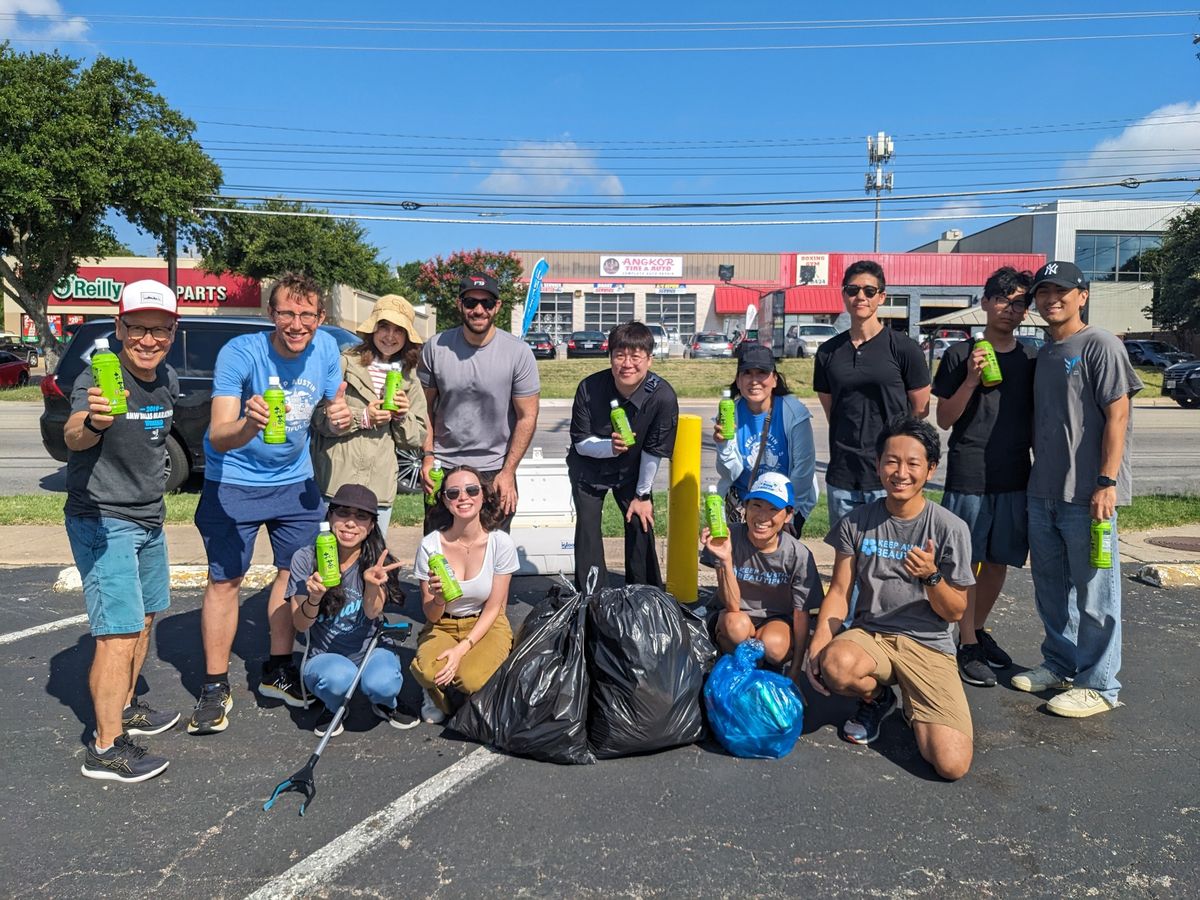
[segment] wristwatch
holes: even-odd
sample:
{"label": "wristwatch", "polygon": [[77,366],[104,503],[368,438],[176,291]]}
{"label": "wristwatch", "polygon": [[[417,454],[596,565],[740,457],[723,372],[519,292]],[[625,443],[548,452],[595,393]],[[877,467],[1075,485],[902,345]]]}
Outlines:
{"label": "wristwatch", "polygon": [[1097,486],[1104,488],[1114,487],[1118,484],[1116,480],[1103,475],[1099,475],[1096,480]]}
{"label": "wristwatch", "polygon": [[921,579],[923,585],[928,586],[935,586],[943,580],[943,576],[940,572],[936,572],[925,578]]}
{"label": "wristwatch", "polygon": [[91,420],[90,412],[83,421],[84,428],[97,435],[103,436],[104,431],[95,427]]}
{"label": "wristwatch", "polygon": [[635,494],[635,499],[642,501],[648,501],[652,500],[652,492],[647,492],[643,493],[639,493]]}

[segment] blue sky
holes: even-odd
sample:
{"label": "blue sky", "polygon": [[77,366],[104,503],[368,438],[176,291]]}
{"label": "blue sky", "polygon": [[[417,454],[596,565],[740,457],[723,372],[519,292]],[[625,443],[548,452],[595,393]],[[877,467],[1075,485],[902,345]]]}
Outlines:
{"label": "blue sky", "polygon": [[[1195,13],[1145,17],[1136,5],[1101,2],[934,4],[625,3],[589,4],[429,4],[272,2],[169,5],[191,18],[166,18],[144,3],[0,0],[0,32],[22,49],[131,58],[172,104],[198,123],[197,136],[225,170],[225,195],[306,197],[346,213],[404,217],[410,221],[364,221],[372,241],[395,263],[467,247],[626,250],[854,251],[871,249],[873,224],[836,221],[872,217],[871,205],[850,203],[691,210],[498,210],[496,205],[783,201],[865,197],[866,135],[883,129],[895,139],[895,195],[964,192],[1200,172],[1200,68],[1190,36],[1200,25]],[[1036,201],[1085,194],[1054,193],[896,200],[884,203],[884,218],[936,216],[934,221],[884,221],[881,250],[906,250],[953,226],[971,232],[1000,220],[968,217],[1016,213]],[[1197,186],[1181,183],[1093,190],[1096,198],[1184,200]],[[545,221],[678,222],[676,227],[539,224]],[[821,223],[714,227],[696,222],[768,221]],[[451,203],[410,211],[364,202]],[[153,252],[151,240],[123,230],[136,252]]]}

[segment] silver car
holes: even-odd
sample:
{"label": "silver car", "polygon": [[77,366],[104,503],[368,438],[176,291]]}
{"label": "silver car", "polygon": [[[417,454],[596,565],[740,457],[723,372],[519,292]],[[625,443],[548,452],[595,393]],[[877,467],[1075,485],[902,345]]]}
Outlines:
{"label": "silver car", "polygon": [[733,344],[725,334],[718,332],[703,332],[695,335],[685,349],[685,356],[695,359],[704,358],[731,358],[733,354]]}
{"label": "silver car", "polygon": [[809,358],[813,357],[821,344],[839,333],[833,324],[808,324],[794,325],[789,329],[785,338],[784,355],[788,357]]}

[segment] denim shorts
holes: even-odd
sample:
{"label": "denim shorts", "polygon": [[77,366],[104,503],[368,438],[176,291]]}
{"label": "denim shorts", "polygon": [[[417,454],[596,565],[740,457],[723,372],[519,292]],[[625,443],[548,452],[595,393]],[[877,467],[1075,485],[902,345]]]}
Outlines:
{"label": "denim shorts", "polygon": [[195,515],[195,523],[201,535],[209,561],[209,575],[213,581],[226,581],[243,576],[249,569],[258,532],[261,526],[266,525],[273,552],[273,563],[277,569],[289,569],[294,551],[314,540],[326,512],[326,504],[313,479],[277,486],[243,486],[205,480]]}
{"label": "denim shorts", "polygon": [[1027,501],[1025,491],[984,494],[971,494],[946,491],[942,499],[942,506],[963,520],[970,528],[972,543],[972,563],[986,562],[1016,567],[1025,567],[1029,551]]}
{"label": "denim shorts", "polygon": [[91,518],[68,516],[65,524],[74,559],[81,575],[86,608],[92,635],[97,636],[139,633],[145,628],[145,615],[165,611],[169,605],[169,563],[163,527],[149,528],[134,522],[113,517]]}

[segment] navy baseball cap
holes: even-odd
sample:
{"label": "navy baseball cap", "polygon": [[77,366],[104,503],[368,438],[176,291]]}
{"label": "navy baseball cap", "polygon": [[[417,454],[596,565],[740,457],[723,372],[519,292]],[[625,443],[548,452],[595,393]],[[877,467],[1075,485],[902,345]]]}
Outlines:
{"label": "navy baseball cap", "polygon": [[377,515],[379,506],[377,496],[368,488],[360,484],[348,483],[342,485],[328,503],[330,507],[347,507]]}
{"label": "navy baseball cap", "polygon": [[738,369],[739,374],[751,370],[756,369],[768,372],[774,372],[776,367],[772,349],[762,344],[753,344],[745,347],[739,356]]}
{"label": "navy baseball cap", "polygon": [[1040,285],[1048,283],[1069,289],[1076,288],[1087,290],[1090,284],[1083,273],[1074,263],[1067,261],[1050,261],[1035,273],[1033,281],[1028,293],[1032,297]]}
{"label": "navy baseball cap", "polygon": [[498,284],[493,277],[484,273],[465,275],[460,281],[460,289],[459,294],[460,298],[468,292],[478,290],[489,293],[494,298],[499,300],[500,296]]}

